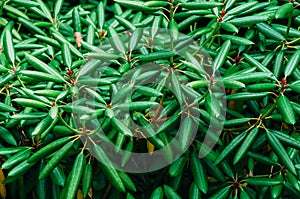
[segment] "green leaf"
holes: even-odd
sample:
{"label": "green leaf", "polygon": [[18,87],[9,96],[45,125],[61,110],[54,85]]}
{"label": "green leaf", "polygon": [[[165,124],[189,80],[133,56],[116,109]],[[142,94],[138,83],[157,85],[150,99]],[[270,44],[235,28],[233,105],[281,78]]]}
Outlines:
{"label": "green leaf", "polygon": [[253,128],[249,133],[248,131],[248,134],[243,143],[239,149],[236,153],[234,157],[233,165],[234,164],[235,164],[239,162],[241,158],[245,155],[251,146],[251,145],[254,141],[255,138],[259,131],[259,128],[255,127],[257,128]]}
{"label": "green leaf", "polygon": [[230,50],[231,46],[231,40],[229,39],[226,41],[225,41],[221,47],[221,48],[218,53],[214,61],[213,70],[214,72],[218,70],[224,63],[226,60]]}
{"label": "green leaf", "polygon": [[17,111],[15,108],[4,103],[0,102],[0,111],[3,112],[13,112]]}
{"label": "green leaf", "polygon": [[291,3],[288,3],[281,5],[276,12],[275,17],[276,19],[280,18],[279,19],[285,18],[289,15],[288,14],[292,12],[293,8],[293,4]]}
{"label": "green leaf", "polygon": [[187,156],[182,156],[184,157],[181,157],[176,160],[170,165],[169,169],[169,173],[171,177],[174,177],[178,175],[182,172],[183,172],[183,170],[186,164],[187,160]]}
{"label": "green leaf", "polygon": [[223,161],[230,153],[232,153],[235,148],[237,148],[238,145],[243,141],[247,134],[245,133],[247,132],[244,132],[240,134],[233,139],[231,141],[221,152],[217,157],[214,162],[215,165],[217,165]]}
{"label": "green leaf", "polygon": [[287,77],[291,75],[298,65],[300,61],[300,49],[296,50],[298,51],[295,51],[291,58],[289,60],[285,68],[284,73],[285,77]]}
{"label": "green leaf", "polygon": [[220,189],[210,197],[208,198],[211,199],[226,199],[230,191],[230,186],[226,186],[226,187]]}
{"label": "green leaf", "polygon": [[206,170],[202,161],[197,155],[196,151],[193,151],[190,158],[190,163],[191,169],[194,179],[194,181],[197,186],[203,193],[207,193],[208,189],[208,182],[207,177]]}
{"label": "green leaf", "polygon": [[293,108],[291,104],[289,99],[285,96],[281,94],[278,98],[276,102],[276,103],[281,114],[285,122],[289,124],[294,124],[296,123],[296,119],[294,113]]}
{"label": "green leaf", "polygon": [[11,101],[13,101],[21,105],[21,106],[30,107],[42,109],[46,108],[50,105],[48,105],[45,103],[35,100],[23,98],[16,98]]}
{"label": "green leaf", "polygon": [[186,3],[181,3],[180,6],[187,9],[192,10],[211,9],[209,8],[219,7],[223,5],[222,3],[216,2],[188,2]]}
{"label": "green leaf", "polygon": [[247,92],[242,92],[244,93],[239,93],[228,95],[226,97],[227,100],[234,101],[238,101],[253,100],[262,98],[268,95],[270,93],[266,92],[253,93]]}
{"label": "green leaf", "polygon": [[27,160],[29,163],[33,163],[38,161],[54,152],[66,143],[71,141],[71,137],[64,137],[59,139],[58,139],[52,142],[39,150],[35,153]]}
{"label": "green leaf", "polygon": [[115,108],[119,110],[123,110],[127,111],[125,110],[134,111],[140,111],[150,108],[156,108],[159,104],[157,102],[143,101],[139,101],[137,102],[129,102],[118,104],[117,104],[112,108]]}
{"label": "green leaf", "polygon": [[152,12],[156,11],[160,8],[153,7],[150,7],[144,6],[145,2],[141,1],[122,0],[116,0],[114,1],[125,7],[130,9],[139,10],[137,11]]}
{"label": "green leaf", "polygon": [[229,22],[234,25],[241,27],[248,27],[252,25],[254,25],[261,22],[267,21],[270,18],[267,16],[244,16],[246,17],[242,17],[238,18],[236,17],[228,21]]}
{"label": "green leaf", "polygon": [[260,23],[256,24],[257,29],[267,37],[271,39],[277,40],[280,41],[284,41],[286,40],[284,36],[279,33],[270,26],[268,24],[261,22],[263,23]]}
{"label": "green leaf", "polygon": [[289,170],[294,174],[296,174],[296,170],[292,161],[289,157],[286,151],[282,145],[279,141],[275,136],[274,134],[269,131],[267,131],[266,134],[268,140],[271,146],[274,151],[285,167]]}
{"label": "green leaf", "polygon": [[118,190],[124,192],[125,192],[125,187],[123,182],[115,168],[113,164],[109,158],[100,146],[96,145],[94,145],[93,150],[94,153],[96,158],[101,162],[100,166],[112,185]]}
{"label": "green leaf", "polygon": [[76,158],[70,174],[69,173],[70,182],[67,187],[67,189],[65,193],[66,198],[68,199],[72,199],[76,196],[81,178],[82,175],[84,170],[84,165],[85,157],[83,153],[82,152],[78,154]]}
{"label": "green leaf", "polygon": [[150,53],[145,55],[140,55],[136,57],[137,59],[138,60],[142,62],[150,62],[155,61],[161,59],[167,59],[176,55],[176,53],[172,52],[152,52],[154,53]]}
{"label": "green leaf", "polygon": [[43,72],[28,70],[24,70],[20,71],[20,73],[21,74],[28,77],[33,78],[36,80],[43,81],[50,81],[58,83],[64,83],[65,81],[64,79],[56,78],[58,77],[44,72]]}
{"label": "green leaf", "polygon": [[273,186],[278,185],[283,183],[282,180],[278,179],[270,178],[254,177],[252,177],[250,178],[249,178],[243,180],[249,184],[249,185],[258,186]]}
{"label": "green leaf", "polygon": [[33,56],[26,53],[25,52],[25,56],[27,60],[32,66],[38,70],[42,71],[43,72],[48,73],[54,76],[55,76],[62,81],[65,81],[63,77],[55,70],[40,60]]}
{"label": "green leaf", "polygon": [[251,8],[258,3],[257,1],[254,1],[250,2],[244,3],[238,6],[236,6],[228,11],[226,14],[231,15],[238,15],[238,14]]}
{"label": "green leaf", "polygon": [[133,133],[132,132],[122,121],[115,117],[112,117],[111,120],[111,122],[114,128],[115,128],[120,132],[127,136],[133,136]]}
{"label": "green leaf", "polygon": [[150,197],[150,199],[163,199],[163,191],[162,187],[157,187],[152,193]]}
{"label": "green leaf", "polygon": [[9,61],[9,62],[13,64],[14,67],[15,64],[15,59],[16,57],[14,47],[13,40],[11,32],[11,30],[7,29],[6,28],[4,35],[4,52],[6,56],[6,57]]}
{"label": "green leaf", "polygon": [[272,74],[270,70],[266,68],[266,67],[256,60],[251,56],[245,53],[244,56],[246,61],[254,67],[256,67],[263,72]]}
{"label": "green leaf", "polygon": [[197,199],[201,198],[201,193],[200,191],[194,182],[193,182],[190,187],[189,192],[189,199]]}
{"label": "green leaf", "polygon": [[9,169],[15,166],[25,160],[30,156],[31,150],[32,149],[28,148],[24,150],[23,150],[8,158],[2,165],[2,169]]}
{"label": "green leaf", "polygon": [[226,41],[229,40],[234,44],[241,45],[252,45],[255,43],[251,41],[242,37],[236,36],[231,35],[221,34],[221,39],[226,40]]}
{"label": "green leaf", "polygon": [[46,165],[40,173],[39,176],[39,180],[43,179],[49,175],[53,170],[62,160],[68,153],[72,148],[74,143],[72,142],[68,142],[70,143],[65,144],[62,148],[57,151],[52,158],[48,161]]}
{"label": "green leaf", "polygon": [[162,186],[164,187],[164,189],[165,195],[167,199],[181,199],[181,198],[178,193],[174,190],[175,189],[167,185]]}

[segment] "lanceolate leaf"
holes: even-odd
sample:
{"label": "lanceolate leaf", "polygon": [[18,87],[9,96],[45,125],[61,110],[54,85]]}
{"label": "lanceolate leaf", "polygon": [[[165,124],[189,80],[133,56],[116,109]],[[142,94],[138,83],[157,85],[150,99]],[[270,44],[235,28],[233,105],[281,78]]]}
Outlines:
{"label": "lanceolate leaf", "polygon": [[233,94],[226,96],[226,98],[227,100],[238,101],[248,100],[259,99],[268,95],[270,93],[266,92],[253,93],[247,92],[242,92],[244,93],[239,93]]}
{"label": "lanceolate leaf", "polygon": [[274,151],[285,167],[289,170],[294,174],[296,174],[296,170],[293,163],[289,157],[285,149],[280,142],[275,136],[272,132],[268,131],[267,130],[266,135],[268,139],[269,143]]}
{"label": "lanceolate leaf", "polygon": [[248,178],[244,180],[246,182],[251,185],[258,186],[273,186],[278,185],[282,183],[283,183],[282,180],[270,178],[262,178],[254,177],[252,178]]}
{"label": "lanceolate leaf", "polygon": [[276,31],[270,26],[265,23],[258,23],[256,26],[258,30],[262,33],[267,37],[271,39],[277,40],[280,41],[284,41],[286,40],[285,37]]}
{"label": "lanceolate leaf", "polygon": [[258,128],[254,128],[249,132],[248,133],[248,134],[243,143],[240,147],[238,151],[236,153],[234,157],[234,164],[236,164],[245,154],[249,149],[250,148],[252,143],[253,143],[255,138],[259,131],[259,129]]}
{"label": "lanceolate leaf", "polygon": [[214,199],[289,198],[299,198],[300,186],[299,182],[300,118],[300,61],[300,18],[299,1],[291,0],[248,1],[234,0],[120,0],[108,1],[82,0],[78,1],[2,0],[0,4],[0,100],[0,198],[109,198],[194,199],[209,198]]}
{"label": "lanceolate leaf", "polygon": [[96,145],[95,145],[93,150],[95,154],[96,158],[98,158],[102,163],[106,163],[105,164],[101,164],[101,167],[103,171],[106,175],[112,184],[120,191],[125,191],[125,187],[123,182],[115,168],[113,164],[109,158],[100,146]]}
{"label": "lanceolate leaf", "polygon": [[244,54],[245,60],[254,67],[256,67],[263,72],[270,73],[272,72],[260,63],[254,59],[254,58],[247,54]]}
{"label": "lanceolate leaf", "polygon": [[225,41],[218,53],[217,56],[214,61],[213,70],[216,71],[223,65],[226,60],[226,59],[231,47],[231,43],[230,40],[226,40],[228,41]]}
{"label": "lanceolate leaf", "polygon": [[6,28],[4,35],[5,33],[4,46],[4,51],[7,58],[14,66],[15,63],[15,54],[13,40],[11,32],[11,30],[7,29]]}
{"label": "lanceolate leaf", "polygon": [[281,114],[285,122],[289,124],[294,124],[296,123],[296,119],[294,113],[293,108],[291,104],[289,99],[285,96],[284,95],[280,95],[276,102],[276,103]]}
{"label": "lanceolate leaf", "polygon": [[72,169],[69,178],[70,178],[68,186],[65,194],[66,198],[71,199],[75,197],[77,193],[80,181],[83,174],[84,168],[84,158],[85,158],[83,153],[82,152],[78,154],[76,158]]}
{"label": "lanceolate leaf", "polygon": [[221,152],[217,157],[215,161],[214,162],[215,165],[217,165],[221,162],[231,153],[232,153],[233,150],[243,141],[247,134],[245,133],[247,132],[244,132],[234,138]]}
{"label": "lanceolate leaf", "polygon": [[204,193],[206,193],[208,190],[208,184],[206,172],[204,165],[202,161],[197,155],[196,151],[194,151],[191,156],[190,162],[191,166],[192,173],[194,178],[194,181],[198,188]]}
{"label": "lanceolate leaf", "polygon": [[254,44],[253,42],[247,39],[241,37],[229,35],[222,34],[221,37],[222,39],[227,41],[230,40],[233,44],[244,45],[250,45]]}
{"label": "lanceolate leaf", "polygon": [[295,52],[294,53],[287,64],[287,66],[285,68],[284,73],[285,77],[286,77],[290,76],[295,69],[298,65],[300,61],[300,49],[299,49]]}
{"label": "lanceolate leaf", "polygon": [[45,72],[55,76],[63,81],[64,81],[64,79],[57,71],[53,69],[49,66],[40,60],[33,56],[29,54],[27,54],[25,55],[27,60],[32,66],[38,70],[39,70],[43,72]]}

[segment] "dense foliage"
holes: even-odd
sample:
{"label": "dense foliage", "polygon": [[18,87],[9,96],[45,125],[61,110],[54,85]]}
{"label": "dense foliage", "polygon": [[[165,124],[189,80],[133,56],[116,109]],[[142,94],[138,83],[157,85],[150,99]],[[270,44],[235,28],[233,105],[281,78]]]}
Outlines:
{"label": "dense foliage", "polygon": [[[235,0],[195,1],[182,0],[158,1],[132,1],[122,0],[110,1],[80,0],[76,1],[0,0],[0,7],[0,149],[1,160],[0,181],[0,197],[5,198],[165,198],[298,198],[300,194],[300,134],[299,130],[300,100],[299,96],[300,90],[300,3],[294,0],[246,1]],[[128,172],[126,165],[133,161],[129,152],[154,154],[160,149],[166,149],[159,160],[169,165],[150,172]],[[104,145],[109,142],[114,143],[116,151],[112,154]],[[119,157],[121,168],[115,164],[114,156]],[[171,140],[175,140],[177,148],[167,145]]]}

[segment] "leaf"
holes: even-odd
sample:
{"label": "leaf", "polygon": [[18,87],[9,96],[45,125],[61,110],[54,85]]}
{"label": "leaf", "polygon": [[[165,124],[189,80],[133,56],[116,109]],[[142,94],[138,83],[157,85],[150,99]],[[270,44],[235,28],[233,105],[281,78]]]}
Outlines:
{"label": "leaf", "polygon": [[150,199],[163,199],[163,191],[162,187],[157,187],[152,193],[150,197]]}
{"label": "leaf", "polygon": [[225,77],[224,80],[232,80],[239,81],[243,83],[259,82],[260,81],[264,80],[269,79],[273,76],[272,73],[260,72],[256,72],[252,73],[248,73],[234,74],[230,76]]}
{"label": "leaf", "polygon": [[83,196],[86,197],[91,187],[93,175],[93,170],[91,162],[90,162],[86,165],[82,178],[82,188]]}
{"label": "leaf", "polygon": [[155,108],[159,105],[157,102],[143,101],[139,101],[135,102],[129,102],[118,104],[117,104],[113,107],[119,110],[123,110],[127,111],[125,110],[134,111],[140,111],[150,108],[154,109]]}
{"label": "leaf", "polygon": [[137,56],[137,60],[141,61],[142,62],[150,62],[155,61],[161,59],[167,59],[176,55],[176,53],[172,52],[152,52],[154,53],[150,53],[145,55],[141,55]]}
{"label": "leaf", "polygon": [[120,132],[127,136],[133,136],[133,133],[132,132],[122,121],[115,117],[112,117],[111,120],[111,122],[114,127],[115,128]]}
{"label": "leaf", "polygon": [[226,14],[231,15],[237,15],[242,12],[247,10],[254,6],[258,3],[257,1],[254,1],[250,2],[244,3],[229,10]]}
{"label": "leaf", "polygon": [[14,47],[13,40],[11,33],[11,30],[7,29],[6,28],[4,35],[5,33],[4,46],[4,52],[6,56],[6,57],[10,62],[11,63],[12,63],[14,67],[15,64],[15,57],[16,59]]}
{"label": "leaf", "polygon": [[47,18],[48,19],[52,22],[53,20],[49,9],[46,5],[42,0],[36,0],[37,2],[38,4],[39,2],[40,7],[42,10],[44,14]]}
{"label": "leaf", "polygon": [[76,158],[70,174],[69,173],[70,182],[67,187],[65,195],[67,199],[74,199],[77,192],[81,178],[82,174],[83,174],[85,157],[83,153],[82,152],[78,154]]}
{"label": "leaf", "polygon": [[6,129],[0,126],[0,137],[6,142],[14,146],[17,146],[17,143],[15,139],[11,133]]}
{"label": "leaf", "polygon": [[23,150],[8,158],[2,165],[2,169],[9,169],[15,166],[21,162],[22,162],[27,159],[28,159],[29,155],[30,157],[31,150],[32,149],[28,148],[24,150]]}
{"label": "leaf", "polygon": [[292,12],[293,8],[293,4],[291,3],[288,3],[281,5],[276,12],[275,17],[277,19],[279,19],[286,18],[288,14]]}
{"label": "leaf", "polygon": [[54,152],[66,143],[71,141],[71,137],[64,137],[59,139],[58,139],[48,144],[39,150],[30,157],[27,161],[30,163],[36,162],[49,155]]}
{"label": "leaf", "polygon": [[48,161],[46,165],[40,173],[39,176],[39,180],[41,180],[48,176],[53,170],[62,160],[68,153],[72,148],[74,143],[72,142],[68,142],[70,143],[67,143],[60,149],[56,152],[52,158]]}
{"label": "leaf", "polygon": [[293,108],[291,104],[289,99],[285,96],[284,95],[280,95],[277,100],[276,103],[281,114],[285,122],[289,124],[294,124],[296,123],[296,119],[294,113]]}
{"label": "leaf", "polygon": [[169,173],[171,177],[174,177],[180,174],[181,173],[182,173],[187,161],[187,156],[182,156],[184,157],[181,157],[176,160],[170,165],[169,169]]}
{"label": "leaf", "polygon": [[179,142],[181,150],[183,151],[187,150],[191,143],[193,138],[194,135],[195,137],[195,133],[196,133],[194,128],[197,124],[195,122],[192,117],[188,116],[187,117],[186,116],[180,126],[179,133]]}
{"label": "leaf", "polygon": [[240,161],[240,160],[247,152],[251,146],[251,145],[254,141],[255,138],[259,131],[260,130],[256,127],[257,128],[253,128],[249,133],[248,131],[248,134],[243,143],[240,147],[239,149],[236,153],[234,157],[234,161],[233,164],[235,164]]}
{"label": "leaf", "polygon": [[65,81],[63,77],[55,70],[53,69],[49,66],[40,60],[33,56],[26,53],[25,52],[25,56],[27,60],[32,66],[38,70],[39,70],[43,72],[48,73],[52,75],[57,77],[59,79],[63,81]]}
{"label": "leaf", "polygon": [[165,195],[167,199],[181,199],[181,198],[174,188],[171,187],[167,185],[162,186],[164,187],[164,189]]}
{"label": "leaf", "polygon": [[268,95],[270,93],[266,92],[253,93],[247,92],[242,92],[244,93],[239,93],[228,95],[226,97],[227,100],[234,101],[238,101],[253,100],[262,98]]}
{"label": "leaf", "polygon": [[230,191],[230,186],[226,186],[226,187],[220,189],[213,194],[209,199],[226,199]]}
{"label": "leaf", "polygon": [[263,72],[269,73],[272,74],[270,70],[268,69],[263,65],[256,60],[251,56],[245,53],[244,56],[246,61],[254,67],[256,67]]}
{"label": "leaf", "polygon": [[252,25],[254,25],[261,22],[267,21],[270,18],[267,16],[244,16],[246,17],[242,17],[238,18],[236,17],[228,21],[229,22],[233,24],[234,25],[241,27],[248,27]]}
{"label": "leaf", "polygon": [[3,112],[13,112],[17,111],[15,108],[4,103],[0,102],[0,111]]}
{"label": "leaf", "polygon": [[143,30],[142,28],[137,28],[139,29],[135,29],[130,37],[130,40],[128,45],[129,45],[128,47],[130,51],[133,51],[135,48],[136,50],[136,48],[140,42],[141,38],[142,38]]}
{"label": "leaf", "polygon": [[226,60],[230,50],[231,46],[231,42],[230,41],[232,40],[228,39],[230,40],[225,41],[221,47],[221,48],[218,53],[214,61],[213,70],[214,72],[218,70],[224,63]]}
{"label": "leaf", "polygon": [[271,165],[278,165],[279,163],[273,160],[268,157],[265,156],[261,154],[256,153],[249,151],[247,154],[247,155],[255,160],[264,164]]}
{"label": "leaf", "polygon": [[261,22],[263,23],[260,23],[256,24],[257,29],[267,37],[271,39],[277,40],[280,41],[284,41],[286,40],[284,36],[279,33],[270,26],[265,23]]}
{"label": "leaf", "polygon": [[222,3],[216,2],[188,2],[186,3],[181,3],[180,6],[187,9],[192,10],[211,9],[209,8],[219,7],[223,5]]}
{"label": "leaf", "polygon": [[231,35],[221,34],[221,39],[226,40],[226,41],[229,40],[234,44],[241,45],[252,45],[255,43],[251,41],[242,37],[236,36]]}
{"label": "leaf", "polygon": [[178,30],[178,26],[177,22],[173,19],[169,22],[169,27],[171,35],[171,38],[175,40],[179,39],[178,38],[178,34],[179,34]]}
{"label": "leaf", "polygon": [[225,79],[220,82],[223,83],[225,88],[231,89],[235,89],[244,88],[247,86],[241,82],[234,80],[225,80]]}
{"label": "leaf", "polygon": [[282,180],[278,179],[270,178],[252,177],[250,178],[244,179],[244,181],[251,185],[258,186],[273,186],[278,185],[283,183]]}
{"label": "leaf", "polygon": [[158,10],[159,8],[152,7],[148,7],[144,6],[145,2],[141,1],[122,0],[116,0],[114,1],[127,8],[128,8],[140,11],[149,12],[153,12]]}
{"label": "leaf", "polygon": [[275,136],[274,134],[269,131],[267,131],[266,134],[268,140],[271,146],[274,151],[285,167],[289,170],[294,174],[296,174],[296,170],[292,161],[289,157],[286,151],[282,145],[279,141]]}
{"label": "leaf", "polygon": [[16,98],[12,100],[12,101],[17,103],[21,105],[22,106],[27,107],[31,107],[36,108],[43,109],[48,107],[48,105],[42,102],[35,100],[23,98]]}
{"label": "leaf", "polygon": [[119,36],[115,30],[114,28],[110,27],[109,26],[108,32],[110,36],[110,42],[115,51],[125,54],[125,48],[122,41],[121,40]]}
{"label": "leaf", "polygon": [[96,158],[100,161],[101,161],[101,166],[102,170],[105,174],[109,180],[112,185],[118,190],[122,192],[125,192],[125,187],[123,182],[115,168],[113,164],[109,158],[103,150],[99,145],[94,145],[93,150],[94,153]]}
{"label": "leaf", "polygon": [[197,155],[196,151],[193,151],[190,158],[191,158],[190,161],[191,170],[194,178],[194,181],[197,186],[203,193],[207,193],[208,189],[208,182],[207,177],[206,170],[202,161]]}
{"label": "leaf", "polygon": [[68,45],[66,44],[68,43],[64,43],[62,46],[62,56],[64,64],[70,69],[72,65],[72,56]]}
{"label": "leaf", "polygon": [[214,162],[215,165],[217,165],[223,161],[230,153],[232,153],[235,148],[243,141],[246,136],[246,132],[244,132],[240,134],[233,139],[231,141],[221,152],[217,157]]}
{"label": "leaf", "polygon": [[50,81],[60,83],[62,83],[66,81],[63,79],[59,79],[55,76],[47,73],[37,71],[27,70],[23,70],[19,72],[21,73],[19,74],[23,74],[23,75],[28,77],[33,78],[36,80],[45,81]]}
{"label": "leaf", "polygon": [[300,49],[298,49],[298,50],[294,52],[294,53],[288,62],[285,68],[284,73],[285,77],[287,77],[291,75],[298,65],[300,61]]}

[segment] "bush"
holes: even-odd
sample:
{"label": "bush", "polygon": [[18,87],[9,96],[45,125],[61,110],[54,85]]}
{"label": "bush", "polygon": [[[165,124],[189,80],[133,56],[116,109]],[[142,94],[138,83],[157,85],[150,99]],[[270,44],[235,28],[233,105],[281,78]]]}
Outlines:
{"label": "bush", "polygon": [[222,1],[130,1],[124,0],[106,1],[82,0],[78,1],[6,0],[0,2],[0,56],[1,118],[0,135],[1,175],[0,194],[2,198],[201,198],[298,198],[300,193],[299,177],[300,159],[300,138],[298,117],[300,113],[300,72],[299,68],[300,54],[300,18],[299,1],[250,1],[246,2],[234,0]]}

